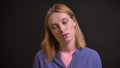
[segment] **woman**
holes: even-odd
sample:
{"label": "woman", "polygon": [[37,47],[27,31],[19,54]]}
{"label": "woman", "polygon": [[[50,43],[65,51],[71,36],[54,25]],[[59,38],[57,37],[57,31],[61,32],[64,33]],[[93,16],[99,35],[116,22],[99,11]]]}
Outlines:
{"label": "woman", "polygon": [[84,38],[77,22],[77,20],[74,14],[66,5],[59,3],[55,4],[54,3],[53,7],[48,10],[45,21],[45,36],[43,42],[41,44],[42,48],[36,55],[34,61],[33,68],[102,68],[101,61],[99,55],[96,51],[85,46],[86,45],[85,42]]}

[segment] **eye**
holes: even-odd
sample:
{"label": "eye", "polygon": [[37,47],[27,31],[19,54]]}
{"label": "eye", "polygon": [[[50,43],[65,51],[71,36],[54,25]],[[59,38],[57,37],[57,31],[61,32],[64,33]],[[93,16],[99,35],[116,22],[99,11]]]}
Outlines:
{"label": "eye", "polygon": [[53,24],[51,27],[53,28],[51,29],[55,29],[59,27],[58,26],[57,24]]}
{"label": "eye", "polygon": [[62,24],[65,24],[63,25],[67,24],[68,20],[68,18],[67,20],[66,18],[62,20]]}

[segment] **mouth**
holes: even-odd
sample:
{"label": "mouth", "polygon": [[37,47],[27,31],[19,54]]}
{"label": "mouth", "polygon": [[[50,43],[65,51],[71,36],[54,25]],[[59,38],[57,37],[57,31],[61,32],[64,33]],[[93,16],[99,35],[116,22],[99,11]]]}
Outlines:
{"label": "mouth", "polygon": [[62,34],[63,39],[64,38],[68,38],[69,33],[64,33],[66,34]]}

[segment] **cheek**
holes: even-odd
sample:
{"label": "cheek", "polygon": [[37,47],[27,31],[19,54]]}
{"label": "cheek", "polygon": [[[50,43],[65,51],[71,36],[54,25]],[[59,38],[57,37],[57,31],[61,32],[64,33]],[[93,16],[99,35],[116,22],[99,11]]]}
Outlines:
{"label": "cheek", "polygon": [[74,24],[70,24],[69,28],[71,31],[75,31],[75,24],[73,23]]}
{"label": "cheek", "polygon": [[73,23],[69,28],[69,30],[72,36],[76,35],[75,34],[75,27]]}
{"label": "cheek", "polygon": [[58,32],[53,30],[52,33],[55,38],[59,37],[58,36]]}

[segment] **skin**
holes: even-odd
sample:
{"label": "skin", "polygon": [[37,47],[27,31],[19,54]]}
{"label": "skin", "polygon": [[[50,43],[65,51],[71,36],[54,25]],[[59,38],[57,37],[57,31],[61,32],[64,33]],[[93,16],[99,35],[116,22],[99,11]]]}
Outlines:
{"label": "skin", "polygon": [[66,67],[67,68],[68,68],[69,65],[72,59],[72,55],[75,51],[76,50],[75,43],[75,30],[76,22],[73,16],[73,18],[69,18],[71,17],[69,15],[65,13],[60,13],[56,12],[54,13],[49,17],[48,22],[50,29],[53,35],[57,40],[59,42],[59,46],[61,55],[61,58]]}
{"label": "skin", "polygon": [[58,12],[54,13],[50,16],[48,21],[50,22],[48,23],[50,27],[52,33],[58,41],[58,42],[63,43],[64,43],[64,44],[69,42],[70,41],[74,38],[75,38],[75,21],[69,17],[70,16],[64,13],[56,13]]}

